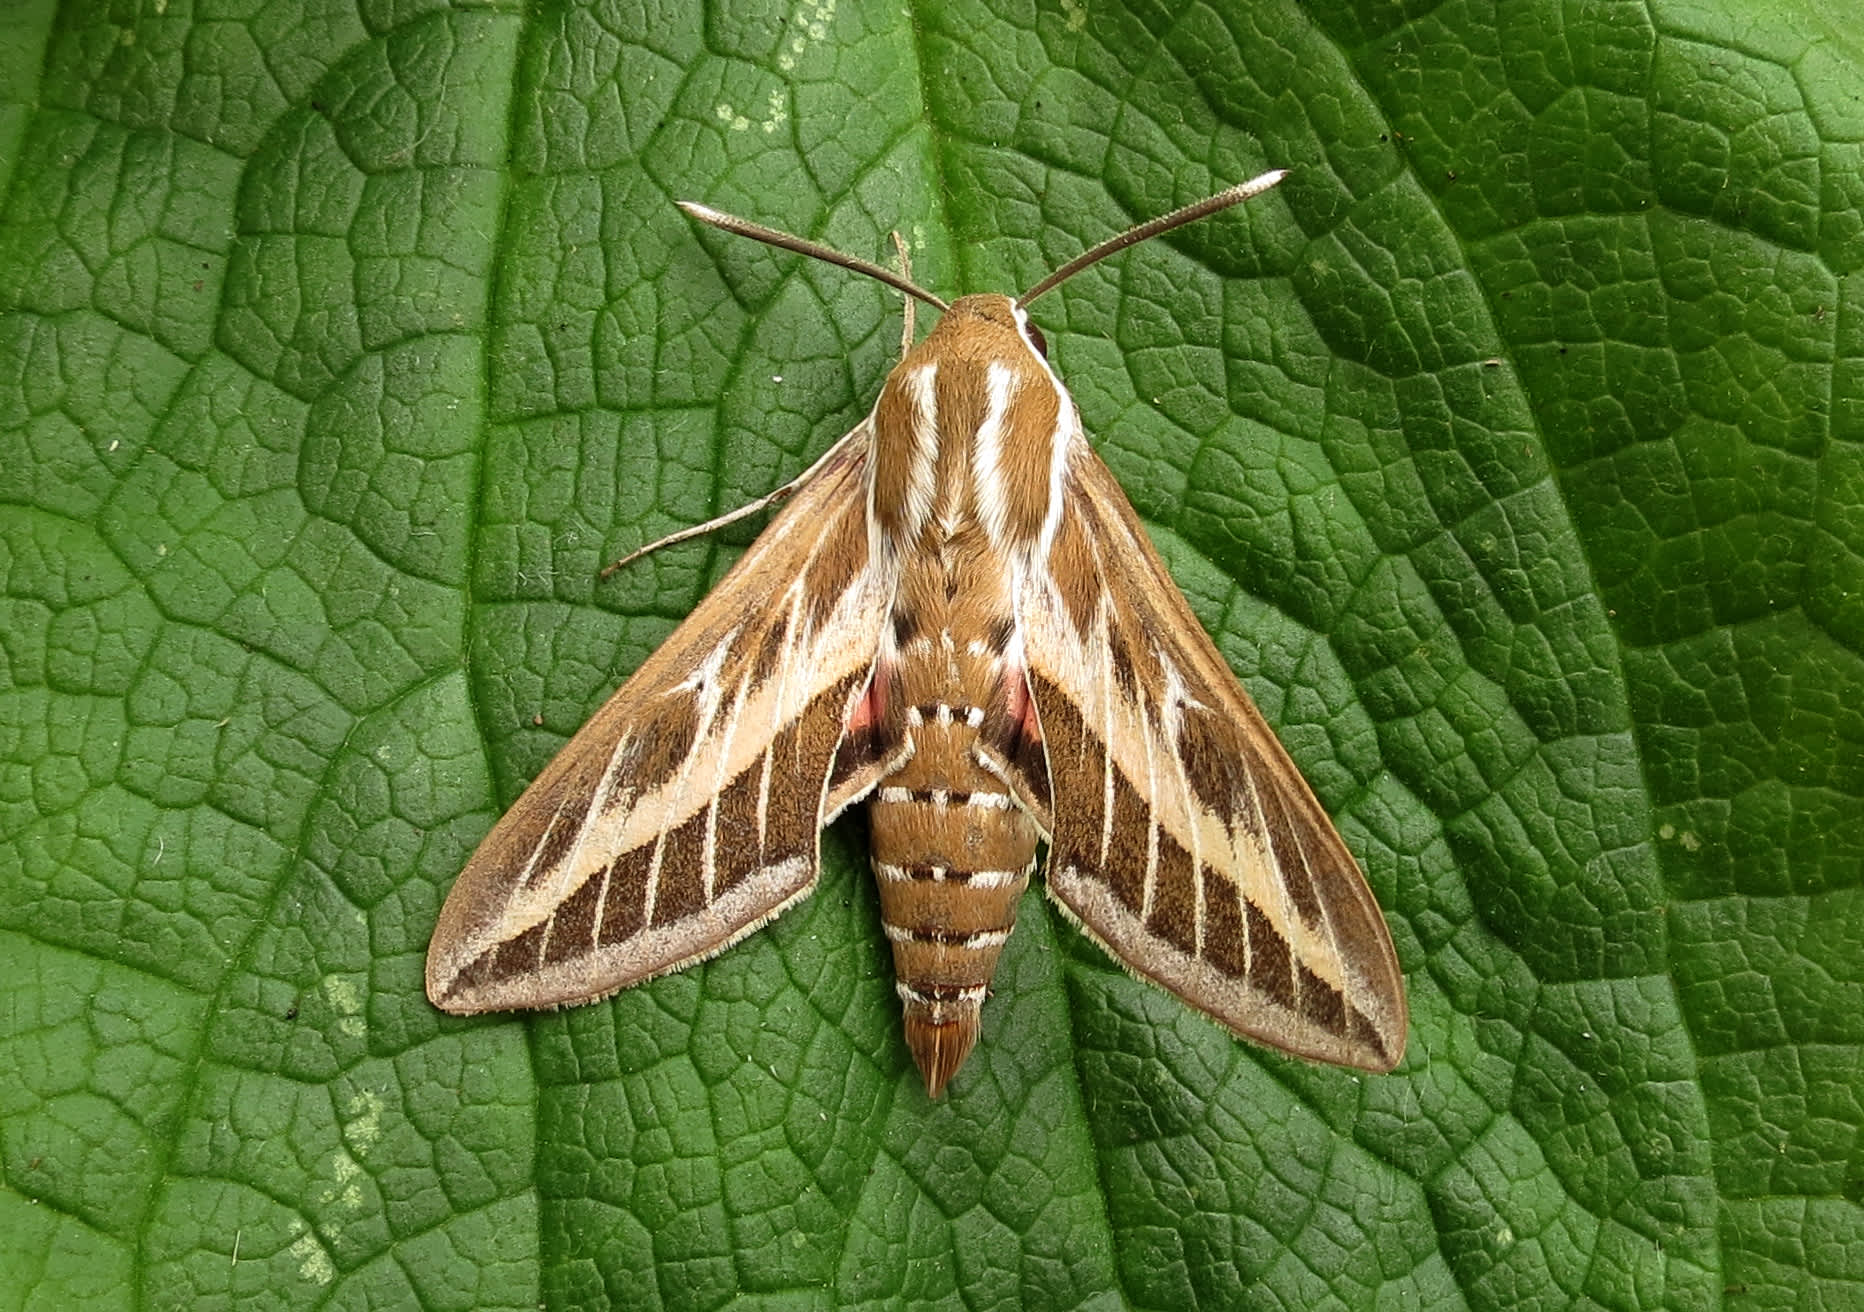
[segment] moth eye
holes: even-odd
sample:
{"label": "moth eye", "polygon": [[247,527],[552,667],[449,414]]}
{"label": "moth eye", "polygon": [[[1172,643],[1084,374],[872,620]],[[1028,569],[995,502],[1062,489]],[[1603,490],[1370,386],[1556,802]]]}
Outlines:
{"label": "moth eye", "polygon": [[1046,360],[1048,352],[1048,347],[1045,336],[1035,324],[1025,320],[1023,326],[1028,339],[1042,357]]}

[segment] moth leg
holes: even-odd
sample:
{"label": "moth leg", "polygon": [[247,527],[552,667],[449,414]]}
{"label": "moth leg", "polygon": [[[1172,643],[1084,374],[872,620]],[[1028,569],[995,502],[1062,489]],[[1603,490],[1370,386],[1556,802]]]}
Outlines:
{"label": "moth leg", "polygon": [[605,567],[600,573],[599,578],[605,580],[624,567],[645,556],[661,549],[711,532],[754,514],[789,497],[810,475],[813,469],[788,483],[762,496],[710,520],[683,528],[638,548]]}
{"label": "moth leg", "polygon": [[683,528],[638,548],[604,568],[598,578],[605,580],[624,567],[647,555],[666,547],[701,536],[750,516],[786,500],[834,461],[845,456],[852,440],[866,431],[864,423],[845,435],[797,477],[764,495],[705,522]]}
{"label": "moth leg", "polygon": [[[603,569],[598,578],[605,580],[626,566],[647,555],[666,547],[704,535],[757,513],[788,498],[821,467],[845,442],[838,443],[815,464],[791,481],[752,501],[705,522],[683,528],[636,549]],[[904,298],[903,329],[901,343],[901,359],[911,351],[915,336],[915,301],[911,295]],[[896,251],[902,277],[910,284],[912,275],[909,249],[895,229],[890,235]]]}
{"label": "moth leg", "polygon": [[[915,303],[913,297],[905,297],[901,354],[902,360],[910,351],[914,342],[915,328]],[[890,235],[896,250],[902,275],[909,283],[912,278],[909,250],[897,230],[892,230]]]}

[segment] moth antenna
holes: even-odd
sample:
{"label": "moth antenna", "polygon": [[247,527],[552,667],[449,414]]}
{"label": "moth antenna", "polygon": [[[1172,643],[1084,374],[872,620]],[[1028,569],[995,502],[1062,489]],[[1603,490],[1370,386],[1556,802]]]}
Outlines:
{"label": "moth antenna", "polygon": [[748,237],[782,249],[788,250],[868,276],[926,303],[943,312],[949,308],[945,301],[917,286],[908,279],[876,263],[840,252],[819,243],[745,220],[696,202],[678,201],[677,206],[690,217],[733,234]]}
{"label": "moth antenna", "polygon": [[1245,201],[1272,188],[1287,176],[1288,169],[1276,169],[1129,229],[1095,246],[1048,275],[1016,300],[1018,304],[1024,306],[1082,270],[1126,248]]}

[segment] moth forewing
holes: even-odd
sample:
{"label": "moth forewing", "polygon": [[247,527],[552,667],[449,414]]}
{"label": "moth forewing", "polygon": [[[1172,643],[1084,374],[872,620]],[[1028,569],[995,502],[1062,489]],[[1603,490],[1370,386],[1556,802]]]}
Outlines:
{"label": "moth forewing", "polygon": [[824,807],[847,718],[865,690],[893,586],[887,564],[869,555],[865,522],[865,426],[849,434],[724,579],[553,760],[480,844],[446,901],[427,958],[427,991],[436,1006],[458,1013],[582,1003],[712,955],[758,927],[813,887]]}
{"label": "moth forewing", "polygon": [[[1022,604],[1030,683],[1048,753],[1054,808],[1046,886],[1071,917],[1135,974],[1154,980],[1240,1034],[1306,1057],[1383,1072],[1403,1056],[1406,1013],[1403,980],[1385,923],[1355,861],[1303,778],[1211,642],[1158,557],[1116,481],[1097,456],[1083,447],[1070,464],[1070,506],[1078,512],[1057,536],[1046,570],[1030,574]],[[1099,589],[1093,605],[1068,602]]]}
{"label": "moth forewing", "polygon": [[1303,1056],[1385,1071],[1401,1058],[1406,1023],[1403,982],[1385,923],[1349,850],[1171,581],[1116,481],[1087,444],[1073,400],[1050,368],[1023,307],[1073,272],[1126,246],[1262,192],[1282,178],[1271,172],[1104,242],[1015,299],[982,294],[946,303],[885,270],[696,205],[685,210],[705,222],[874,275],[945,313],[889,375],[868,418],[792,486],[792,499],[729,575],[545,770],[481,844],[444,906],[428,958],[428,994],[439,1007],[461,1012],[582,1002],[718,952],[809,892],[816,877],[819,826],[843,807],[866,797],[883,926],[892,950],[908,1048],[935,1097],[963,1064],[1041,839],[1050,842],[1048,889],[1069,916],[1135,974],[1154,980],[1237,1032]]}

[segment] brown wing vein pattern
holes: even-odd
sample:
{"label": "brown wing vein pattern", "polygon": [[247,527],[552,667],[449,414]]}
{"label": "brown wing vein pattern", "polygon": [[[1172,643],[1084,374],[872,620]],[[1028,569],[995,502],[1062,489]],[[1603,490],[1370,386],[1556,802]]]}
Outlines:
{"label": "brown wing vein pattern", "polygon": [[1402,1055],[1406,1020],[1402,979],[1385,923],[1351,853],[1193,615],[1104,464],[1084,446],[1069,465],[1074,486],[1043,571],[1031,571],[1021,597],[1031,685],[1053,781],[1054,812],[1047,886],[1059,903],[1129,968],[1151,977],[1237,1032],[1315,1058],[1377,1070],[1391,1069]]}
{"label": "brown wing vein pattern", "polygon": [[460,1013],[585,1002],[723,950],[809,891],[815,881],[825,790],[849,712],[864,692],[892,590],[884,565],[869,560],[864,503],[867,435],[862,427],[850,434],[712,593],[578,734],[537,779],[480,845],[443,909],[428,967],[428,993],[437,1006]]}

